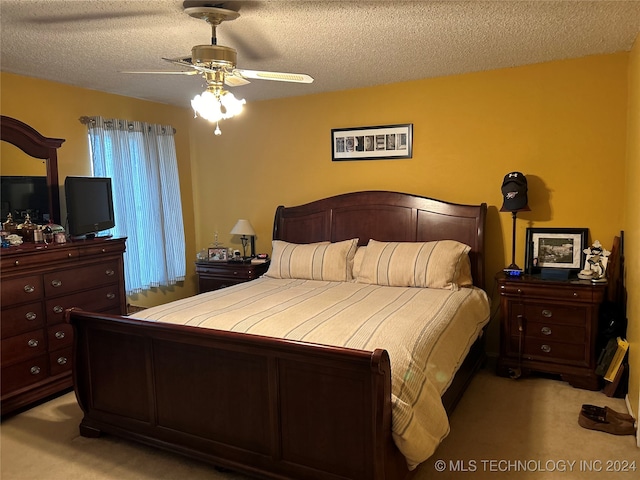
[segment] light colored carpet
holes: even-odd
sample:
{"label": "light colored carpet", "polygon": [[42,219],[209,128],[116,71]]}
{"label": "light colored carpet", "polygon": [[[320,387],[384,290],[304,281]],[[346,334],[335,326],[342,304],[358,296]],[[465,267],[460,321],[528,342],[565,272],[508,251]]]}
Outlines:
{"label": "light colored carpet", "polygon": [[[482,370],[474,379],[451,418],[451,433],[430,460],[421,465],[414,478],[418,480],[477,479],[491,478],[514,479],[579,479],[640,478],[640,453],[633,436],[617,436],[578,427],[577,419],[581,404],[607,405],[619,411],[626,411],[624,400],[607,398],[603,393],[576,389],[561,381],[538,378],[521,379],[516,381],[495,376],[492,370]],[[3,421],[0,429],[0,479],[5,480],[221,480],[243,480],[248,477],[232,473],[222,473],[210,466],[159,450],[109,436],[93,439],[80,437],[77,429],[82,415],[72,392]],[[636,471],[616,472],[628,461],[636,464]],[[587,465],[596,471],[587,472]],[[608,466],[615,471],[606,472]]]}

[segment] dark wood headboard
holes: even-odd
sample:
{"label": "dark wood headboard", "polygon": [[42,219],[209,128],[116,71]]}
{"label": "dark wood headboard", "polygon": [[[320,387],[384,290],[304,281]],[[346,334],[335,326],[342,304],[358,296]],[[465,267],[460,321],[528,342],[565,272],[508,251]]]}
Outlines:
{"label": "dark wood headboard", "polygon": [[381,241],[430,241],[450,239],[459,241],[470,246],[471,267],[475,285],[484,289],[484,229],[487,207],[486,202],[479,205],[461,205],[404,193],[384,191],[363,191],[339,195],[292,207],[279,206],[276,211],[274,224],[273,239],[296,243],[310,243],[322,241],[335,242],[358,237],[360,245],[366,245],[370,239]]}

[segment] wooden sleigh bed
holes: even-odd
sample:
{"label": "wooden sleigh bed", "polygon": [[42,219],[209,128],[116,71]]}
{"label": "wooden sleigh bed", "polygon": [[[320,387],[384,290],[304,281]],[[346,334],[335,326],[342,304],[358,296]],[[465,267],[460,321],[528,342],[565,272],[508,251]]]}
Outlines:
{"label": "wooden sleigh bed", "polygon": [[[85,312],[74,309],[67,311],[67,320],[74,326],[74,381],[76,396],[84,414],[80,427],[81,436],[96,437],[103,431],[261,478],[294,479],[404,479],[412,476],[392,437],[391,365],[386,349],[367,351],[262,336]],[[470,246],[469,256],[474,286],[484,288],[484,229],[486,205],[461,205],[395,192],[370,191],[344,194],[293,207],[277,207],[272,238],[297,244],[358,238],[361,246],[374,239],[384,242],[427,242],[452,239]],[[482,336],[474,343],[442,398],[447,412],[452,411],[484,357]]]}

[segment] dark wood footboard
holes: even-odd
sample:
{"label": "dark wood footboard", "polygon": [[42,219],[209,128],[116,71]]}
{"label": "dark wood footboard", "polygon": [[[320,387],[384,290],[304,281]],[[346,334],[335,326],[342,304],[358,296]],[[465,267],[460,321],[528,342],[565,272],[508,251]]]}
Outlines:
{"label": "dark wood footboard", "polygon": [[94,436],[107,432],[182,454],[220,466],[266,478],[319,479],[403,479],[409,475],[404,459],[391,439],[391,382],[389,358],[385,350],[369,352],[316,345],[258,336],[158,323],[71,310],[66,314],[75,331],[74,372],[75,391],[84,415],[80,428],[82,436]]}

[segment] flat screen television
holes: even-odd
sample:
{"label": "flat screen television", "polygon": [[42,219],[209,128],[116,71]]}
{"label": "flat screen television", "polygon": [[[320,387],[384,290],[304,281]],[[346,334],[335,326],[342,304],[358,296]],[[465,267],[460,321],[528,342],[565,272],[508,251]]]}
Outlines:
{"label": "flat screen television", "polygon": [[80,177],[70,176],[65,178],[65,193],[67,212],[68,232],[72,238],[93,238],[100,232],[114,227],[115,223],[112,192],[111,178],[101,177]]}
{"label": "flat screen television", "polygon": [[6,220],[8,213],[11,213],[15,223],[18,224],[23,222],[26,214],[29,214],[31,221],[36,224],[43,224],[48,222],[50,217],[47,178],[44,176],[1,176],[0,183],[1,209],[1,214],[2,222]]}

